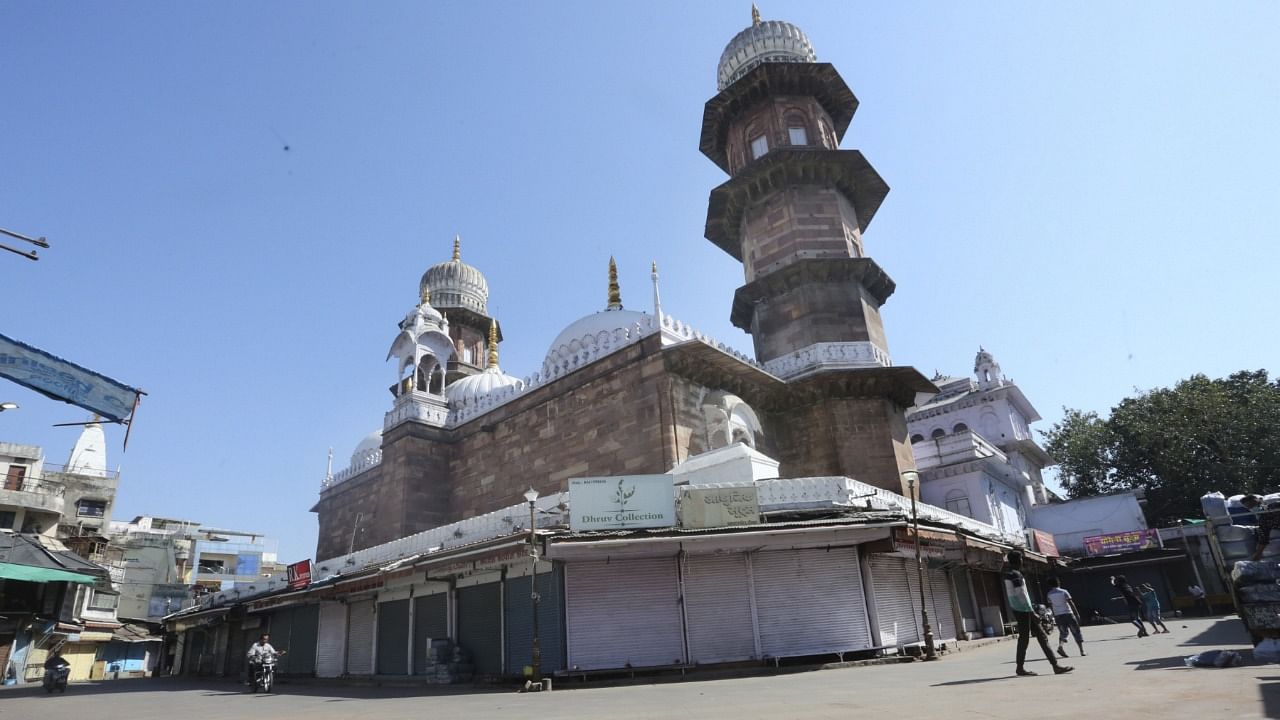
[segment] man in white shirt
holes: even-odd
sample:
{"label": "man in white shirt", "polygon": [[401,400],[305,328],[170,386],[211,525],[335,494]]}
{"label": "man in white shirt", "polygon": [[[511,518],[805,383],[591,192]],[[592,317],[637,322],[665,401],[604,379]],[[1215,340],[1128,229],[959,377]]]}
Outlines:
{"label": "man in white shirt", "polygon": [[1051,606],[1060,633],[1057,653],[1062,657],[1068,657],[1065,647],[1068,631],[1073,636],[1078,646],[1081,656],[1085,656],[1082,634],[1079,622],[1079,612],[1070,593],[1061,587],[1059,579],[1055,577],[1046,581],[1050,588],[1046,593],[1046,597]]}

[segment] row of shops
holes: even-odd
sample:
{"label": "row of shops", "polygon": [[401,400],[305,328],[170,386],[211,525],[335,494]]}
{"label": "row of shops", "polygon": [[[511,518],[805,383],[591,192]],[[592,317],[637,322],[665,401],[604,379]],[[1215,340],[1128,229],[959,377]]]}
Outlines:
{"label": "row of shops", "polygon": [[901,514],[869,512],[832,519],[773,523],[705,532],[674,530],[603,533],[538,532],[539,559],[534,568],[525,532],[327,577],[304,589],[190,609],[166,619],[168,671],[173,674],[235,676],[244,672],[244,653],[259,634],[270,633],[273,646],[288,651],[277,671],[284,676],[420,676],[433,683],[526,676],[531,666],[536,588],[542,674],[772,662],[812,656],[858,657],[900,652],[922,643],[921,597],[939,645],[972,635],[1002,633],[1006,611],[994,574],[1007,547],[948,527],[922,528],[918,539],[926,559],[922,589],[914,560],[916,537]]}

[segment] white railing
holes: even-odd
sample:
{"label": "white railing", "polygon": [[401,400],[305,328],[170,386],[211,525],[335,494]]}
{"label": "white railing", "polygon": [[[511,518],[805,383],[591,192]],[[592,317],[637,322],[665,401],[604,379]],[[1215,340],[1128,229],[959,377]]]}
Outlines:
{"label": "white railing", "polygon": [[382,460],[382,449],[376,449],[365,453],[348,467],[324,479],[321,484],[322,490],[346,481],[380,464]]}

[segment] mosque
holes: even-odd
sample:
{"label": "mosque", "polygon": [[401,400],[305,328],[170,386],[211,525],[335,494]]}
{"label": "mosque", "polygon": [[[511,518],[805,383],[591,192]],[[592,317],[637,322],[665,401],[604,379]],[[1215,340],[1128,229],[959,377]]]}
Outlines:
{"label": "mosque", "polygon": [[764,21],[753,11],[753,23],[729,42],[716,69],[718,93],[705,104],[699,149],[730,177],[710,192],[704,237],[743,264],[744,283],[728,301],[732,323],[752,335],[753,358],[717,343],[665,312],[659,299],[657,266],[653,268],[653,300],[648,312],[623,308],[611,259],[606,306],[567,325],[549,346],[540,371],[522,379],[505,372],[499,364],[500,323],[488,311],[488,284],[481,270],[466,263],[456,238],[451,259],[428,268],[421,278],[417,303],[399,322],[388,355],[397,370],[383,427],[359,443],[348,468],[326,476],[314,511],[319,517],[318,561],[522,502],[521,495],[530,486],[545,494],[563,491],[572,477],[664,473],[700,454],[738,443],[777,461],[779,477],[844,476],[902,493],[902,473],[915,468],[904,411],[937,388],[913,367],[893,365],[880,312],[896,284],[868,253],[863,236],[889,189],[860,151],[839,148],[859,102],[832,65],[820,62],[803,30],[785,21]]}

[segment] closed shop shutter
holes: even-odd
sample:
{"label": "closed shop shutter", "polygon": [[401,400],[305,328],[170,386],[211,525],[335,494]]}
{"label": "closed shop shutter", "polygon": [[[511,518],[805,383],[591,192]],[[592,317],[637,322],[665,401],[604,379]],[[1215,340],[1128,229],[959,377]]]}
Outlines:
{"label": "closed shop shutter", "polygon": [[568,663],[572,668],[589,669],[658,666],[683,663],[685,656],[675,557],[606,562],[600,561],[573,563],[566,566],[566,611],[568,627]]}
{"label": "closed shop shutter", "polygon": [[952,593],[952,584],[947,571],[936,568],[926,568],[926,579],[928,583],[931,603],[930,612],[931,624],[935,640],[939,642],[955,640],[957,635],[953,608]]}
{"label": "closed shop shutter", "polygon": [[727,555],[691,555],[685,557],[684,578],[685,616],[687,625],[690,663],[701,664],[755,659],[758,655],[747,560],[745,554]]}
{"label": "closed shop shutter", "polygon": [[319,605],[316,669],[317,677],[332,678],[341,676],[344,672],[347,630],[347,605],[336,602],[326,602]]}
{"label": "closed shop shutter", "polygon": [[375,604],[373,599],[349,603],[347,647],[347,674],[352,675],[371,675],[374,671],[373,655],[375,624]]}
{"label": "closed shop shutter", "polygon": [[377,675],[407,675],[409,671],[408,665],[410,633],[410,599],[379,603],[377,614]]}
{"label": "closed shop shutter", "polygon": [[491,582],[486,584],[457,588],[457,643],[463,648],[473,666],[477,675],[498,676],[502,674],[502,643],[501,582]]}
{"label": "closed shop shutter", "polygon": [[[506,671],[509,676],[523,676],[524,668],[532,664],[532,617],[531,578],[523,577],[507,578],[504,593],[505,611]],[[538,573],[537,587],[540,597],[538,607],[539,619],[539,641],[541,653],[541,668],[544,675],[564,668],[564,652],[562,614],[562,571],[558,565],[553,571]]]}
{"label": "closed shop shutter", "polygon": [[448,639],[448,592],[440,592],[435,594],[418,597],[413,600],[415,604],[413,621],[414,625],[414,669],[417,674],[425,673],[429,664],[427,652],[432,640]]}
{"label": "closed shop shutter", "polygon": [[315,671],[319,605],[302,605],[291,609],[288,636],[278,638],[273,632],[272,645],[278,649],[289,652],[279,660],[278,672],[283,675],[312,676]]}
{"label": "closed shop shutter", "polygon": [[753,554],[751,561],[762,653],[767,657],[788,657],[845,652],[869,648],[871,644],[867,615],[856,548],[846,548],[763,551]]}
{"label": "closed shop shutter", "polygon": [[920,628],[919,603],[918,596],[912,589],[919,584],[911,581],[914,567],[908,568],[906,559],[898,556],[871,554],[868,561],[871,573],[872,593],[876,606],[876,614],[880,637],[879,644],[885,646],[900,646],[916,643],[922,640]]}

